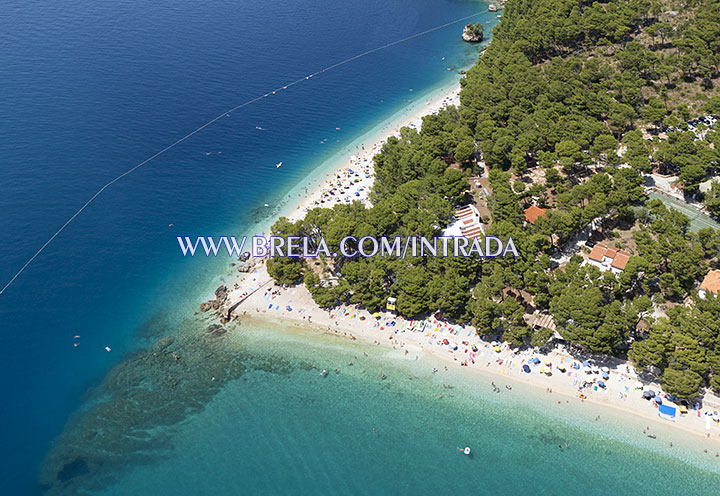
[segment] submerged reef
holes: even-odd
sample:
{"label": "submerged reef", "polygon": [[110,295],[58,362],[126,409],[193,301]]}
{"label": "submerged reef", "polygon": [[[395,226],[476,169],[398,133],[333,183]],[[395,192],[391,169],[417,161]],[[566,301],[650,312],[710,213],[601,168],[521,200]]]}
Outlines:
{"label": "submerged reef", "polygon": [[245,372],[257,370],[286,375],[296,368],[306,368],[305,364],[293,363],[271,354],[261,356],[243,349],[241,335],[243,326],[238,320],[220,326],[216,316],[198,314],[177,328],[167,332],[147,349],[138,352],[113,368],[99,387],[91,392],[84,408],[70,419],[64,431],[55,441],[42,466],[39,481],[46,494],[78,494],[88,490],[97,490],[116,480],[120,474],[134,464],[150,463],[162,457],[171,447],[173,427],[194,413],[202,411],[205,405],[226,383],[242,376]]}

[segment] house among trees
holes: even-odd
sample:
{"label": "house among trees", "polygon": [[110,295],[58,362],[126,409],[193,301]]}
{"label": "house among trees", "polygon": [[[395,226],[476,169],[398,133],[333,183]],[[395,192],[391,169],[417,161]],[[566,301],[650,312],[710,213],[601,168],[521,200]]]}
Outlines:
{"label": "house among trees", "polygon": [[529,223],[534,224],[537,219],[541,216],[547,218],[546,214],[546,209],[539,207],[535,205],[532,205],[524,211],[524,216],[526,221],[531,222]]}
{"label": "house among trees", "polygon": [[624,251],[598,244],[599,245],[594,246],[588,258],[588,261],[599,268],[617,274],[623,271],[632,255]]}
{"label": "house among trees", "polygon": [[716,295],[720,292],[720,270],[710,270],[700,285],[699,294],[700,298],[705,298],[708,291]]}
{"label": "house among trees", "polygon": [[457,208],[455,212],[455,217],[457,220],[444,231],[443,236],[462,236],[473,239],[478,238],[484,235],[484,229],[480,220],[480,216],[478,211],[474,205],[468,205]]}

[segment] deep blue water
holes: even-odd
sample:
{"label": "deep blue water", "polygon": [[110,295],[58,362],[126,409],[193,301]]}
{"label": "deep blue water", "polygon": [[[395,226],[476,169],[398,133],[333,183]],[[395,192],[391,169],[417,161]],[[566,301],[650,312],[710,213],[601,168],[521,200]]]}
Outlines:
{"label": "deep blue water", "polygon": [[[43,456],[71,413],[82,407],[87,392],[128,353],[147,345],[146,335],[168,329],[205,296],[214,283],[219,262],[180,258],[175,235],[212,235],[245,228],[256,222],[263,203],[276,204],[292,186],[371,124],[401,108],[409,97],[448,81],[455,72],[446,68],[471,65],[479,49],[459,42],[460,23],[347,64],[232,114],[111,187],[72,223],[0,297],[0,375],[3,385],[0,484],[5,494],[28,494],[36,490],[36,475]],[[358,53],[485,9],[485,3],[468,0],[381,0],[256,2],[222,0],[141,2],[134,0],[5,0],[0,17],[0,286],[6,281],[101,185],[230,107]],[[490,15],[477,18],[489,24],[497,21]]]}

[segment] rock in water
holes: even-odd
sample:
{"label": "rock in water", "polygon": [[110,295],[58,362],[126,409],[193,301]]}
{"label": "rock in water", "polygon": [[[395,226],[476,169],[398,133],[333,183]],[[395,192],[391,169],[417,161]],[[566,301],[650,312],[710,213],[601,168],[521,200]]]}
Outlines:
{"label": "rock in water", "polygon": [[467,42],[479,42],[483,40],[483,36],[484,26],[479,23],[474,24],[470,23],[464,27],[462,35],[462,39]]}

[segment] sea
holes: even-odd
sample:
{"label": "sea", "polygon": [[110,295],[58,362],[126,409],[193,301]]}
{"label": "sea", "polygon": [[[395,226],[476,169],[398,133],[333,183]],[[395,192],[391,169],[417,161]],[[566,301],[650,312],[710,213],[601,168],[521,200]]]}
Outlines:
{"label": "sea", "polygon": [[[367,345],[275,324],[248,324],[222,334],[197,310],[232,269],[227,258],[182,257],[175,236],[257,234],[336,164],[408,112],[458,83],[458,72],[474,64],[482,47],[459,40],[464,22],[483,22],[487,36],[499,20],[485,2],[466,0],[380,0],[252,2],[245,0],[170,1],[4,0],[0,17],[0,287],[4,285],[103,185],[219,115],[217,121],[108,187],[59,233],[0,296],[0,375],[4,396],[0,413],[0,493],[12,495],[61,494],[438,494],[477,491],[484,494],[516,494],[543,489],[546,494],[665,494],[693,488],[693,494],[718,494],[720,465],[656,448],[610,424],[585,422],[587,415],[553,412],[532,392],[492,396],[489,386],[444,376],[460,385],[453,397],[438,398],[439,380],[424,360],[414,362]],[[226,114],[228,110],[267,94],[253,103]],[[339,371],[321,377],[317,367]],[[456,449],[471,445],[471,457]],[[166,394],[150,394],[163,384]],[[434,29],[475,14],[471,19]]]}

